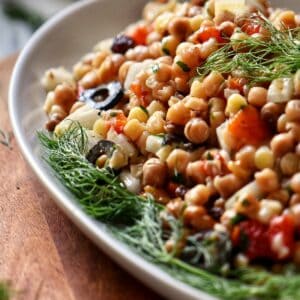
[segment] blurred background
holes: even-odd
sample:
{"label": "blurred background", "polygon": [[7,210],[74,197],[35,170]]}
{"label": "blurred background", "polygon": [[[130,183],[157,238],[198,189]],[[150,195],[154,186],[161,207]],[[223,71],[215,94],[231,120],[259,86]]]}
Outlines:
{"label": "blurred background", "polygon": [[76,0],[0,0],[0,28],[1,32],[0,34],[1,38],[0,47],[0,59],[18,51],[23,47],[35,30],[46,20],[51,16]]}

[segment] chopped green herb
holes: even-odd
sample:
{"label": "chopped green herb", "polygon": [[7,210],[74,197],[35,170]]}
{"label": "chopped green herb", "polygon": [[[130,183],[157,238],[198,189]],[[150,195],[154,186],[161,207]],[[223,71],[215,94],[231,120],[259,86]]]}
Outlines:
{"label": "chopped green herb", "polygon": [[230,221],[230,222],[232,225],[236,225],[245,220],[246,220],[246,217],[245,216],[241,214],[237,214],[237,215],[233,217]]}
{"label": "chopped green herb", "polygon": [[168,48],[164,47],[163,46],[162,50],[164,54],[169,55],[170,55],[170,52]]}
{"label": "chopped green herb", "polygon": [[177,61],[176,64],[185,72],[189,72],[191,70],[190,67],[183,62],[181,61]]}
{"label": "chopped green herb", "polygon": [[152,71],[155,75],[159,70],[160,69],[158,64],[154,64],[152,67]]}
{"label": "chopped green herb", "polygon": [[149,113],[147,109],[146,107],[145,109],[145,107],[141,105],[140,107],[149,117]]}

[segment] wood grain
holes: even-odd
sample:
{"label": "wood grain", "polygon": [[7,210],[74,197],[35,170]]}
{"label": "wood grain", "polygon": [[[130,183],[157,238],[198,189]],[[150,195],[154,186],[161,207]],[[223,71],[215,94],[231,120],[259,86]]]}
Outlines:
{"label": "wood grain", "polygon": [[[12,136],[12,150],[0,143],[0,279],[10,280],[17,293],[13,299],[19,300],[38,299],[88,300],[101,299],[107,300],[130,299],[162,299],[124,271],[90,242],[58,209],[25,163]],[[12,134],[7,111],[7,89],[11,72],[16,56],[0,61],[0,129]]]}

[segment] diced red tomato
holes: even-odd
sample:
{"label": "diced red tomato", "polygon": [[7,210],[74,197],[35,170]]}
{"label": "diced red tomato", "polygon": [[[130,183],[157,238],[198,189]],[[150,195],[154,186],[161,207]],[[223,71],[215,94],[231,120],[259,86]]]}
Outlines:
{"label": "diced red tomato", "polygon": [[130,87],[130,89],[137,97],[141,102],[141,105],[145,107],[148,106],[147,96],[149,96],[149,92],[144,90],[143,89],[141,85],[137,83],[132,83]]}
{"label": "diced red tomato", "polygon": [[261,118],[258,110],[249,104],[248,106],[238,112],[233,118],[230,122],[228,127],[231,134],[238,142],[239,140],[239,146],[241,147],[246,144],[257,145],[261,144],[265,140],[266,140],[269,135],[269,131],[267,126]]}
{"label": "diced red tomato", "polygon": [[137,45],[145,45],[148,43],[146,43],[148,35],[150,32],[151,31],[149,27],[145,25],[137,25],[131,32],[130,31],[128,35],[134,40]]}
{"label": "diced red tomato", "polygon": [[239,228],[233,230],[234,235],[232,235],[233,242],[235,246],[237,245],[245,251],[245,253],[250,260],[261,258],[271,258],[272,256],[269,242],[268,233],[268,226],[262,224],[257,221],[253,220],[249,220],[242,222],[237,226]]}
{"label": "diced red tomato", "polygon": [[[276,259],[280,259],[280,260],[289,258],[292,254],[294,249],[295,244],[295,240],[294,236],[295,232],[295,223],[293,217],[287,214],[280,216],[276,217],[271,221],[269,231],[269,238],[272,251]],[[279,246],[276,246],[276,241],[274,240],[279,238],[280,239]]]}
{"label": "diced red tomato", "polygon": [[127,120],[126,116],[122,113],[118,113],[116,117],[113,117],[111,121],[110,122],[110,126],[113,127],[116,132],[120,134],[121,133],[122,133],[125,126],[127,122]]}
{"label": "diced red tomato", "polygon": [[198,36],[199,43],[200,42],[205,42],[211,38],[215,38],[219,43],[223,43],[226,41],[222,38],[220,30],[213,26],[202,26],[199,31]]}
{"label": "diced red tomato", "polygon": [[261,26],[260,24],[256,24],[250,21],[247,21],[242,27],[242,31],[243,31],[249,35],[251,36],[252,35],[260,32]]}

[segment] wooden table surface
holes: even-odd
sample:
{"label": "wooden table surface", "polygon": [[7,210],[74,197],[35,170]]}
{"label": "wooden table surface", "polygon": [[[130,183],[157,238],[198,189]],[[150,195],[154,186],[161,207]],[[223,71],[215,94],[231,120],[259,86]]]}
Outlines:
{"label": "wooden table surface", "polygon": [[9,280],[17,292],[13,299],[20,300],[35,300],[39,299],[64,300],[91,300],[98,299],[109,300],[126,299],[131,300],[162,299],[119,267],[87,239],[66,217],[57,207],[25,162],[20,153],[13,136],[7,110],[7,94],[10,76],[17,56],[0,61],[0,129],[11,134],[11,150],[0,143],[0,280]]}

